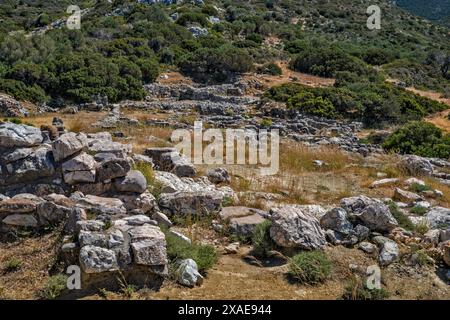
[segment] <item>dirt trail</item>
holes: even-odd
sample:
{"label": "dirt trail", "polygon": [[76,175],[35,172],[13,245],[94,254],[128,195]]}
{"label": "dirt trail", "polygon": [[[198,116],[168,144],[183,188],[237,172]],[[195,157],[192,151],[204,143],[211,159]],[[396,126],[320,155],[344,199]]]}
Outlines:
{"label": "dirt trail", "polygon": [[260,82],[265,88],[269,88],[275,86],[281,85],[287,83],[296,83],[308,86],[314,87],[318,87],[333,86],[335,82],[335,79],[329,78],[325,78],[311,75],[294,71],[288,68],[288,62],[284,61],[278,61],[274,62],[282,69],[282,75],[278,76],[265,75],[261,74],[246,74],[244,77],[245,80],[255,80]]}

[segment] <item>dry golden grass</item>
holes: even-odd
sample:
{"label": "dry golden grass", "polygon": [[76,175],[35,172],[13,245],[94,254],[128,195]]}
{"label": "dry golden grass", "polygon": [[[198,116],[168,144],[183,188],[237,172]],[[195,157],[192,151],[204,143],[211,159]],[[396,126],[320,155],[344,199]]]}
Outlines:
{"label": "dry golden grass", "polygon": [[[11,243],[0,243],[0,299],[34,299],[38,298],[39,291],[44,287],[46,281],[49,277],[49,272],[55,261],[59,247],[60,249],[60,232],[54,232],[43,236],[20,239]],[[13,257],[21,262],[20,268],[12,272],[5,271],[5,264]]]}
{"label": "dry golden grass", "polygon": [[76,114],[46,113],[26,118],[27,122],[29,122],[38,127],[42,125],[51,125],[54,117],[57,117],[63,120],[65,126],[69,131],[90,133],[99,131],[100,130],[92,125],[107,114],[104,112],[80,112]]}

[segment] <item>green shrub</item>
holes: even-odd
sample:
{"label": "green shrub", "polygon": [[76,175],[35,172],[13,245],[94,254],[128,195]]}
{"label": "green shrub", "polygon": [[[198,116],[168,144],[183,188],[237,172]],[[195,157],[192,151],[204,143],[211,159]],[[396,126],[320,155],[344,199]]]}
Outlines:
{"label": "green shrub", "polygon": [[210,245],[191,244],[171,234],[167,231],[165,231],[167,244],[167,252],[168,258],[172,261],[179,259],[193,259],[197,264],[199,271],[203,274],[207,272],[218,260],[218,256],[216,251],[214,247]]}
{"label": "green shrub", "polygon": [[347,300],[381,300],[389,298],[389,293],[383,288],[378,289],[374,288],[375,289],[369,289],[359,278],[355,278],[350,280],[348,284],[345,288],[344,295],[343,293],[342,299]]}
{"label": "green shrub", "polygon": [[287,106],[298,110],[303,113],[320,117],[335,118],[337,114],[335,109],[332,103],[327,99],[320,96],[316,96],[310,92],[303,92],[294,96],[288,100]]}
{"label": "green shrub", "polygon": [[298,281],[302,283],[310,284],[312,285],[324,282],[328,278],[331,273],[332,269],[332,263],[327,257],[325,253],[317,250],[318,251],[305,251],[298,254],[294,256],[291,260],[289,264],[289,275]]}
{"label": "green shrub", "polygon": [[224,45],[217,48],[201,48],[185,59],[181,64],[181,71],[185,74],[192,77],[199,82],[224,82],[229,80],[237,74],[250,71],[253,67],[252,59],[245,50],[228,45]]}
{"label": "green shrub", "polygon": [[317,76],[332,77],[339,71],[347,71],[349,72],[363,74],[368,72],[364,62],[346,53],[338,48],[310,47],[298,54],[291,62],[291,67],[293,70],[312,74]]}
{"label": "green shrub", "polygon": [[405,228],[403,229],[411,231],[415,229],[414,225],[411,221],[398,207],[394,202],[393,202],[389,204],[389,208],[391,213],[397,221],[400,227]]}
{"label": "green shrub", "polygon": [[253,232],[252,239],[253,251],[256,256],[261,257],[267,257],[270,251],[272,251],[276,246],[274,242],[270,236],[270,232],[271,222],[267,220],[256,226]]}
{"label": "green shrub", "polygon": [[450,135],[443,135],[442,130],[430,123],[424,122],[414,121],[409,123],[397,130],[384,142],[383,147],[387,150],[405,154],[415,154],[420,156],[429,157],[450,158]]}
{"label": "green shrub", "polygon": [[4,267],[5,272],[14,272],[20,269],[22,265],[22,261],[18,259],[14,258],[10,258],[6,263]]}
{"label": "green shrub", "polygon": [[282,75],[282,69],[275,63],[267,63],[257,69],[257,72],[261,74],[265,74],[277,76],[275,75]]}
{"label": "green shrub", "polygon": [[419,206],[415,206],[409,211],[413,214],[419,215],[421,216],[425,215],[428,211],[425,207]]}
{"label": "green shrub", "polygon": [[410,185],[409,190],[413,192],[417,192],[418,193],[430,190],[432,189],[428,186],[423,184],[418,183],[414,183]]}
{"label": "green shrub", "polygon": [[62,274],[52,276],[47,280],[43,289],[41,290],[40,295],[43,299],[55,299],[57,298],[66,290],[67,286],[67,276]]}

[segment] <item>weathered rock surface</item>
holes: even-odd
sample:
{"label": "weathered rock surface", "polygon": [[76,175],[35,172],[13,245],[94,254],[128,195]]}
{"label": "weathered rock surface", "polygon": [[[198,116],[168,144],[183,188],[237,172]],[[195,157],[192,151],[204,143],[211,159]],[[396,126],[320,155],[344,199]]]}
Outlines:
{"label": "weathered rock surface", "polygon": [[177,282],[185,286],[192,287],[203,284],[203,276],[198,272],[198,268],[196,262],[191,259],[187,259],[181,261],[176,271]]}
{"label": "weathered rock surface", "polygon": [[115,271],[119,269],[115,253],[111,250],[99,247],[89,245],[81,248],[80,253],[80,265],[83,271],[87,273],[97,273],[111,271]]}
{"label": "weathered rock surface", "polygon": [[281,247],[298,248],[310,250],[323,248],[326,244],[325,233],[321,228],[318,220],[311,215],[305,213],[300,209],[295,206],[282,206],[284,207],[274,208],[270,210],[272,224],[270,230],[270,234],[273,240]]}
{"label": "weathered rock surface", "polygon": [[76,133],[70,132],[62,135],[56,140],[52,143],[53,153],[55,161],[61,161],[83,150],[86,150],[88,146],[88,142],[87,137],[84,133]]}
{"label": "weathered rock surface", "polygon": [[203,191],[199,192],[179,192],[162,194],[159,200],[160,209],[165,213],[172,215],[186,216],[187,215],[207,215],[216,213],[220,211],[223,198],[223,196],[215,192],[209,191]]}
{"label": "weathered rock surface", "polygon": [[9,122],[0,122],[0,148],[9,148],[26,147],[30,147],[35,146],[43,142],[43,137],[40,130],[37,128],[25,125],[19,125]]}
{"label": "weathered rock surface", "polygon": [[345,198],[341,200],[341,206],[346,210],[350,217],[354,217],[363,225],[374,231],[386,232],[398,226],[397,222],[390,212],[389,207],[382,202],[382,201],[364,196]]}
{"label": "weathered rock surface", "polygon": [[450,228],[450,209],[442,207],[433,207],[425,216],[426,220],[427,220],[430,227],[430,228],[435,229],[445,229]]}
{"label": "weathered rock surface", "polygon": [[66,183],[71,185],[79,183],[94,183],[96,180],[96,166],[97,164],[94,158],[90,155],[86,153],[82,153],[77,156],[63,163],[62,166],[64,180]]}
{"label": "weathered rock surface", "polygon": [[139,171],[135,170],[132,170],[127,173],[125,177],[116,179],[114,183],[114,187],[120,192],[131,193],[144,193],[147,189],[147,181],[143,174]]}

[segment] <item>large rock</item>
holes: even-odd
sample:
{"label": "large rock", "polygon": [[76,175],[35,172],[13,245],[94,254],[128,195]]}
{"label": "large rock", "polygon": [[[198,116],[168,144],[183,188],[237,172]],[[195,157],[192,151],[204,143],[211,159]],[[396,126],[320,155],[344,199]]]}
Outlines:
{"label": "large rock", "polygon": [[141,194],[120,194],[116,197],[121,200],[128,211],[133,211],[134,213],[147,214],[152,213],[157,207],[157,202],[154,196],[150,192],[146,191]]}
{"label": "large rock", "polygon": [[173,173],[180,177],[191,177],[195,176],[196,172],[195,166],[191,163],[174,148],[150,148],[145,150],[145,155],[146,155],[152,158],[155,165],[158,170],[168,171]]}
{"label": "large rock", "polygon": [[127,159],[113,158],[111,159],[106,159],[100,163],[97,169],[97,177],[99,181],[104,181],[126,176],[131,169],[131,165]]}
{"label": "large rock", "polygon": [[395,200],[403,202],[408,203],[419,201],[422,201],[423,199],[421,196],[415,193],[408,191],[403,190],[399,188],[395,188],[394,195],[394,197],[393,197]]}
{"label": "large rock", "polygon": [[7,225],[19,227],[37,227],[38,223],[37,219],[32,215],[30,214],[11,214],[4,218],[2,222]]}
{"label": "large rock", "polygon": [[64,162],[62,165],[64,181],[68,184],[87,183],[94,183],[96,178],[96,162],[92,156],[86,153],[82,153],[68,161]]}
{"label": "large rock", "polygon": [[443,207],[433,207],[425,216],[425,217],[431,229],[446,229],[450,228],[450,209]]}
{"label": "large rock", "polygon": [[40,130],[37,128],[25,125],[20,125],[9,122],[0,122],[0,148],[7,148],[28,147],[35,146],[43,142],[43,137]]}
{"label": "large rock", "polygon": [[123,215],[127,213],[127,211],[123,203],[120,199],[112,198],[101,197],[92,195],[80,196],[76,195],[72,195],[71,199],[77,203],[77,205],[83,208],[88,212],[98,214],[119,215]]}
{"label": "large rock", "polygon": [[37,206],[37,210],[36,210],[40,225],[47,225],[56,224],[60,222],[65,221],[71,215],[74,208],[62,206],[49,201],[45,201]]}
{"label": "large rock", "polygon": [[379,262],[381,266],[386,266],[397,260],[399,257],[399,249],[397,244],[393,241],[389,240],[390,241],[386,241],[383,245],[382,243],[379,256]]}
{"label": "large rock", "polygon": [[223,168],[216,168],[214,169],[208,170],[207,174],[206,174],[208,178],[211,182],[216,184],[223,183],[230,183],[231,179],[229,175],[227,170]]}
{"label": "large rock", "polygon": [[44,145],[39,147],[26,157],[7,164],[6,167],[7,172],[0,178],[0,185],[2,180],[5,179],[4,183],[9,185],[12,184],[32,182],[42,178],[48,178],[54,175],[55,169],[52,152],[49,147]]}
{"label": "large rock", "polygon": [[5,94],[0,94],[0,116],[7,117],[24,117],[28,116],[29,113],[27,109],[21,103],[10,96]]}
{"label": "large rock", "polygon": [[98,273],[110,271],[116,271],[119,269],[116,256],[114,251],[107,249],[99,247],[93,246],[88,245],[81,248],[79,257],[80,261],[80,265],[82,269],[85,273]]}
{"label": "large rock", "polygon": [[139,171],[135,170],[130,170],[125,177],[116,179],[114,183],[115,188],[120,192],[137,193],[142,193],[147,190],[147,181],[143,174]]}
{"label": "large rock", "polygon": [[140,226],[133,228],[128,231],[131,241],[131,246],[133,253],[135,263],[139,265],[156,266],[167,265],[166,244],[165,236],[158,227],[147,225]]}
{"label": "large rock", "polygon": [[252,235],[254,230],[257,225],[265,221],[265,219],[259,214],[256,213],[254,214],[242,217],[234,217],[229,220],[229,229],[232,234],[236,235],[240,238],[249,239]]}
{"label": "large rock", "polygon": [[389,207],[379,200],[366,197],[367,196],[359,196],[357,197],[345,198],[341,200],[341,205],[347,212],[350,216],[358,221],[363,225],[374,231],[387,232],[398,226],[398,223],[391,213]]}
{"label": "large rock", "polygon": [[179,264],[178,268],[176,270],[176,276],[177,282],[185,286],[192,287],[203,284],[203,276],[198,272],[198,268],[196,262],[191,259],[185,259],[187,260],[182,260]]}
{"label": "large rock", "polygon": [[298,248],[310,250],[321,249],[326,245],[326,240],[324,231],[321,228],[318,220],[311,215],[304,212],[298,207],[290,205],[271,209],[270,211],[272,223],[270,230],[271,237],[279,246],[291,248]]}
{"label": "large rock", "polygon": [[52,143],[53,153],[55,161],[60,161],[65,159],[83,150],[86,150],[88,146],[88,142],[87,137],[84,133],[78,133],[70,132],[62,135],[56,140]]}
{"label": "large rock", "polygon": [[193,192],[199,192],[208,191],[215,192],[222,195],[222,197],[226,197],[231,199],[234,201],[238,201],[237,196],[235,192],[229,187],[225,186],[221,187],[217,187],[209,181],[207,177],[201,177],[196,179],[192,178],[184,177],[181,178],[174,174],[169,172],[161,171],[155,171],[155,179],[160,187],[162,193],[172,193],[180,191]]}
{"label": "large rock", "polygon": [[321,219],[320,223],[323,229],[330,229],[345,234],[349,234],[353,230],[353,226],[347,218],[347,213],[344,209],[340,208],[334,208],[326,213]]}
{"label": "large rock", "polygon": [[178,215],[182,216],[191,215],[206,215],[216,213],[220,211],[223,198],[224,197],[216,192],[208,191],[203,191],[199,192],[179,192],[167,194],[162,194],[159,200],[160,209],[165,213],[172,215]]}
{"label": "large rock", "polygon": [[403,157],[400,163],[400,167],[406,171],[408,173],[413,176],[419,175],[420,176],[431,176],[433,172],[433,167],[430,161],[422,157],[421,157],[414,155],[408,155]]}
{"label": "large rock", "polygon": [[25,197],[15,196],[17,197],[0,201],[0,213],[8,214],[21,213],[30,213],[35,212],[37,207],[39,203],[43,201],[42,199],[40,200],[30,199]]}

